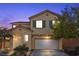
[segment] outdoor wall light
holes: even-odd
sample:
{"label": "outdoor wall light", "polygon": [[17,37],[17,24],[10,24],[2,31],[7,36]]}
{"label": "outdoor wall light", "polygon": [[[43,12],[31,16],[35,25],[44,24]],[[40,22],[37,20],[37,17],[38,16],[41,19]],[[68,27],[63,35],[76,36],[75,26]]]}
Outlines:
{"label": "outdoor wall light", "polygon": [[52,37],[48,36],[45,36],[45,39],[50,39]]}
{"label": "outdoor wall light", "polygon": [[17,25],[13,25],[13,28],[17,27],[15,26]]}

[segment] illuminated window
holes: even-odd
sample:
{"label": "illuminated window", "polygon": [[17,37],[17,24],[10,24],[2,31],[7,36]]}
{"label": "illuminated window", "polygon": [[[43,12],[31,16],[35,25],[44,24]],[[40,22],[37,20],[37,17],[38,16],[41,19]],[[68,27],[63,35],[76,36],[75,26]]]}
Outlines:
{"label": "illuminated window", "polygon": [[24,38],[27,43],[28,40],[28,35],[24,35]]}
{"label": "illuminated window", "polygon": [[36,20],[36,28],[42,28],[43,27],[42,24],[43,23],[42,20],[38,20],[37,22]]}
{"label": "illuminated window", "polygon": [[52,23],[55,24],[55,20],[53,20]]}
{"label": "illuminated window", "polygon": [[13,28],[17,27],[15,26],[17,25],[13,25]]}
{"label": "illuminated window", "polygon": [[52,22],[53,24],[58,23],[60,23],[60,21],[57,21],[53,20]]}

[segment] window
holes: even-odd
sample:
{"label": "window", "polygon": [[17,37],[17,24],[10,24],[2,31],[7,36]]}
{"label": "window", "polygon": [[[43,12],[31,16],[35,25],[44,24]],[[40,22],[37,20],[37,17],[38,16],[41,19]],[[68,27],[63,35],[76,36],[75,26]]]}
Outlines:
{"label": "window", "polygon": [[17,25],[13,25],[13,28],[17,27],[15,26]]}
{"label": "window", "polygon": [[38,20],[37,22],[36,20],[36,28],[42,28],[43,27],[43,23],[42,20]]}
{"label": "window", "polygon": [[33,20],[33,27],[36,27],[36,20]]}
{"label": "window", "polygon": [[49,23],[49,27],[52,28],[55,26],[56,21],[54,20],[50,20]]}
{"label": "window", "polygon": [[53,21],[51,19],[49,22],[49,27],[52,28],[53,28]]}
{"label": "window", "polygon": [[49,23],[49,27],[51,28],[55,28],[60,22],[61,21],[54,20],[50,20]]}
{"label": "window", "polygon": [[27,43],[28,40],[28,35],[24,35],[24,38]]}
{"label": "window", "polygon": [[54,20],[53,19],[52,24],[55,24],[56,21]]}
{"label": "window", "polygon": [[45,21],[39,20],[33,20],[33,27],[36,28],[45,28]]}

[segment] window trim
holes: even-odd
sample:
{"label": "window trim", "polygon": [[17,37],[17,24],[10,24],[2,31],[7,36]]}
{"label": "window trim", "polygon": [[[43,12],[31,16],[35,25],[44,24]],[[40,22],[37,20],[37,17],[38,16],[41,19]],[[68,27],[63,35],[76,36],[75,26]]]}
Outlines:
{"label": "window trim", "polygon": [[[43,29],[43,20],[37,20],[35,21],[36,23],[36,27],[35,28],[41,29],[42,27]],[[41,26],[42,24],[42,26],[38,27],[37,26],[37,21],[41,21],[42,22]]]}

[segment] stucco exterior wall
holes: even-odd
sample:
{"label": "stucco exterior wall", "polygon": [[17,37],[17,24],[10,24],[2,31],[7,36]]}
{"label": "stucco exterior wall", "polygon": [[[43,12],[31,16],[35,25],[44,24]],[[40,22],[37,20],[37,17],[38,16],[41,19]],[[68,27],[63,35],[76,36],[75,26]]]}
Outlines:
{"label": "stucco exterior wall", "polygon": [[[53,32],[53,31],[49,26],[49,20],[56,20],[57,18],[58,17],[50,13],[46,12],[47,13],[44,13],[31,19],[30,18],[31,24],[31,28],[33,32],[31,33],[34,34],[52,34]],[[44,20],[46,24],[46,27],[44,28],[38,29],[33,27],[33,20]],[[47,14],[48,14],[48,15],[47,16]]]}
{"label": "stucco exterior wall", "polygon": [[[37,16],[35,16],[35,17],[30,19],[30,23],[26,24],[27,23],[14,23],[13,25],[21,26],[26,27],[26,29],[23,28],[20,28],[23,30],[19,30],[19,27],[15,29],[13,29],[13,48],[17,48],[16,47],[25,43],[24,36],[26,34],[30,35],[29,36],[29,41],[27,43],[29,48],[31,49],[35,49],[35,42],[36,36],[35,36],[36,34],[39,40],[39,38],[46,39],[45,37],[48,36],[49,34],[49,36],[53,35],[53,28],[52,30],[49,26],[49,21],[52,20],[56,20],[59,18],[57,16],[49,12],[46,12],[41,14]],[[33,27],[33,20],[44,20],[45,22],[45,28],[42,28],[38,29]],[[43,35],[44,37],[40,37],[39,35]],[[27,28],[31,28],[29,29],[27,29]],[[34,39],[34,37],[35,37],[35,38]]]}
{"label": "stucco exterior wall", "polygon": [[[40,39],[40,38],[45,40],[46,38],[44,37],[48,37],[49,34],[49,38],[52,34],[53,36],[53,29],[50,28],[49,23],[50,20],[57,20],[59,18],[57,16],[48,12],[46,12],[44,13],[30,19],[31,28],[32,32],[32,41],[31,39],[32,43],[32,49],[35,49],[35,39]],[[33,25],[33,20],[44,20],[45,22],[45,28],[34,28]],[[36,35],[38,36],[35,36]],[[50,38],[49,39],[50,41]]]}
{"label": "stucco exterior wall", "polygon": [[[26,29],[20,28],[21,29],[20,31],[19,28],[15,29],[13,31],[13,48],[17,48],[16,47],[25,43],[28,44],[26,45],[30,47],[31,40],[30,42],[31,38],[31,32],[30,31]],[[24,36],[25,35],[27,35],[25,34],[29,35],[29,39],[28,37],[29,41],[27,42],[25,41]]]}

